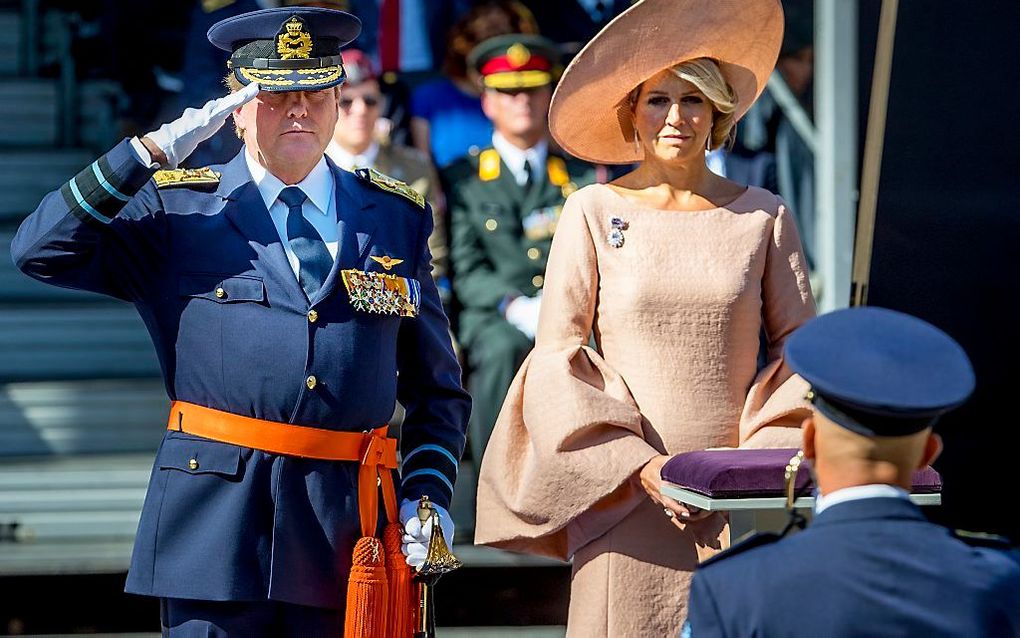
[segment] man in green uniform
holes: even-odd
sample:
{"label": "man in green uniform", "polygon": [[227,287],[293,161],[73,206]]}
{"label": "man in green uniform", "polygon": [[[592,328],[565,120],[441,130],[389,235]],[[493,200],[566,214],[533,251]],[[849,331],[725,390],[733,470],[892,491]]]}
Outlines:
{"label": "man in green uniform", "polygon": [[555,153],[548,145],[547,115],[552,89],[559,70],[559,54],[552,42],[537,36],[514,34],[485,40],[470,53],[467,61],[480,77],[483,88],[482,108],[495,127],[491,147],[452,163],[443,173],[451,219],[451,263],[455,296],[461,307],[458,338],[466,353],[469,389],[475,401],[469,428],[469,443],[476,462],[480,459],[514,374],[534,342],[548,250],[564,200],[572,191],[595,180],[595,167]]}

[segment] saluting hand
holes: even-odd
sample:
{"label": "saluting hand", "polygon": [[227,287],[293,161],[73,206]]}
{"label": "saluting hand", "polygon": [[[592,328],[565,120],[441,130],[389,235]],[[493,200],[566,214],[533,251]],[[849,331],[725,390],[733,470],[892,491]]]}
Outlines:
{"label": "saluting hand", "polygon": [[187,108],[177,120],[163,125],[155,131],[147,134],[141,141],[152,156],[153,160],[165,168],[174,168],[195,150],[200,143],[215,134],[221,127],[228,116],[235,110],[251,100],[259,93],[260,89],[256,83],[252,82],[240,90],[223,97],[209,101],[201,109]]}
{"label": "saluting hand", "polygon": [[711,511],[701,509],[692,505],[682,503],[661,493],[662,480],[661,475],[662,466],[672,457],[660,455],[651,459],[640,471],[639,476],[642,486],[652,500],[663,507],[665,516],[669,516],[671,522],[679,528],[684,530],[687,523],[704,519],[711,515]]}

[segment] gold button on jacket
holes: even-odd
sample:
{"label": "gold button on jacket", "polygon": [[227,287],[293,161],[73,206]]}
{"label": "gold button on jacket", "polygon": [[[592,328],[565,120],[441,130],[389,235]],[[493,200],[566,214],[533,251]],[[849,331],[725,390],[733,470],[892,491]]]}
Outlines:
{"label": "gold button on jacket", "polygon": [[541,275],[537,275],[532,278],[532,284],[537,288],[543,287],[544,282],[544,277]]}
{"label": "gold button on jacket", "polygon": [[315,388],[317,384],[317,378],[313,375],[307,376],[306,383],[307,387],[311,390]]}
{"label": "gold button on jacket", "polygon": [[541,251],[537,248],[533,247],[528,249],[527,253],[528,257],[532,260],[538,260],[541,256]]}
{"label": "gold button on jacket", "polygon": [[199,467],[199,463],[196,458],[191,458],[188,463],[188,465],[189,469],[193,470],[197,470]]}
{"label": "gold button on jacket", "polygon": [[225,289],[221,287],[217,287],[215,291],[215,293],[216,297],[221,299],[226,297],[227,295]]}
{"label": "gold button on jacket", "polygon": [[317,311],[313,309],[314,310],[309,310],[307,314],[308,321],[311,323],[315,323],[318,319],[318,315]]}

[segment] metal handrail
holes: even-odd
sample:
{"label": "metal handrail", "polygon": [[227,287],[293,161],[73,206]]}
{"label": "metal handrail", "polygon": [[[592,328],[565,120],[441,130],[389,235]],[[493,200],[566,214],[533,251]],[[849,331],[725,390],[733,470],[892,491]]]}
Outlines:
{"label": "metal handrail", "polygon": [[817,132],[809,116],[799,101],[790,89],[778,71],[774,71],[768,80],[767,88],[777,104],[789,121],[795,131],[812,153],[815,153],[817,144]]}

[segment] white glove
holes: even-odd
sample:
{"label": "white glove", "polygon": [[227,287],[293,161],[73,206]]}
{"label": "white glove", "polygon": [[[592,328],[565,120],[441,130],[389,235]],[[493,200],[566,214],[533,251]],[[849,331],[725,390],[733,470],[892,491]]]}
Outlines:
{"label": "white glove", "polygon": [[165,168],[174,168],[195,150],[200,143],[215,134],[221,127],[228,116],[236,109],[253,99],[260,90],[256,82],[252,82],[242,89],[223,97],[209,101],[201,109],[187,108],[177,120],[163,125],[157,130],[146,135],[167,157]]}
{"label": "white glove", "polygon": [[[423,526],[417,514],[418,500],[403,500],[399,510],[399,517],[404,533],[402,540],[402,550],[406,558],[406,562],[415,569],[419,569],[425,560],[432,531],[432,524],[431,519]],[[454,524],[446,509],[441,506],[433,504],[434,509],[438,512],[440,524],[447,544],[452,550],[454,531]]]}
{"label": "white glove", "polygon": [[533,297],[521,296],[514,299],[507,305],[505,312],[506,319],[520,331],[533,340],[537,331],[541,301],[541,293]]}

